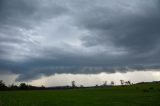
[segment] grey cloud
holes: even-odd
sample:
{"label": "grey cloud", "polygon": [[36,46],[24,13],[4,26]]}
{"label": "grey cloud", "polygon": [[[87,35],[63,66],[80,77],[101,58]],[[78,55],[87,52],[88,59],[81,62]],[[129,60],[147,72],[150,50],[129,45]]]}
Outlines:
{"label": "grey cloud", "polygon": [[[159,65],[146,65],[146,66],[142,64],[138,65],[129,65],[131,64],[124,61],[125,62],[121,63],[116,61],[118,59],[108,59],[110,58],[104,59],[104,58],[100,56],[93,58],[92,56],[91,58],[80,56],[74,56],[71,54],[64,53],[63,55],[59,55],[59,54],[56,55],[57,59],[52,58],[52,57],[48,59],[49,58],[33,58],[28,61],[22,62],[17,62],[1,61],[1,66],[0,66],[2,70],[12,70],[13,73],[20,74],[20,76],[15,80],[18,81],[28,81],[37,79],[42,77],[43,76],[49,76],[57,73],[61,74],[62,73],[83,74],[96,74],[100,72],[114,73],[115,72],[124,72],[138,70],[155,69],[159,69]],[[55,56],[55,52],[54,55],[52,56]]]}
{"label": "grey cloud", "polygon": [[[136,0],[131,2],[128,0],[120,1],[122,0],[101,0],[103,1],[95,0],[91,1],[87,0],[52,1],[48,0],[44,1],[34,0],[35,1],[27,0],[1,0],[0,4],[0,72],[7,70],[20,75],[17,79],[17,81],[32,80],[37,79],[44,75],[47,76],[57,73],[83,73],[87,74],[91,73],[108,72],[108,73],[133,71],[134,69],[138,70],[159,69],[160,63],[159,57],[160,49],[159,45],[160,37],[160,15],[159,10],[160,8],[159,1],[155,0],[150,1],[142,0]],[[56,43],[51,43],[61,40],[61,36],[58,38],[58,33],[48,32],[44,32],[42,35],[33,28],[38,27],[42,23],[47,24],[48,20],[53,19],[57,19],[62,16],[68,16],[71,22],[68,22],[66,26],[76,28],[79,32],[70,34],[79,35],[81,31],[88,32],[81,36],[79,40],[82,44],[80,47],[75,45],[64,46],[58,45],[56,48]],[[56,22],[49,28],[56,27],[61,29],[57,30],[63,32],[63,28],[56,26]],[[63,37],[74,36],[64,33],[60,33]],[[46,26],[40,26],[42,30]],[[44,38],[48,39],[43,41]],[[71,30],[69,27],[67,30]]]}
{"label": "grey cloud", "polygon": [[11,0],[13,1],[5,0],[1,0],[0,13],[0,21],[1,25],[7,25],[15,27],[16,26],[26,28],[32,28],[34,24],[36,24],[40,22],[44,19],[47,20],[45,19],[56,17],[66,12],[67,10],[67,8],[61,6],[53,2],[50,3],[48,0],[46,1],[40,0],[42,1],[36,0],[33,1],[29,0]]}
{"label": "grey cloud", "polygon": [[[159,27],[160,29],[160,16],[159,11],[158,13],[159,7],[157,5],[157,0],[153,1],[155,8],[148,8],[144,6],[145,7],[140,7],[140,13],[138,13],[130,11],[124,12],[125,10],[121,7],[120,10],[113,11],[111,7],[111,9],[106,8],[102,8],[94,10],[96,8],[95,7],[89,11],[85,13],[90,15],[83,15],[83,16],[79,18],[78,23],[80,23],[82,27],[87,28],[91,34],[89,35],[91,36],[85,36],[85,37],[81,39],[84,41],[84,45],[89,46],[93,46],[100,45],[104,46],[111,45],[117,48],[123,48],[128,51],[130,52],[130,56],[135,54],[138,55],[143,54],[144,56],[149,52],[153,52],[153,51],[157,52],[157,48],[159,44],[160,38],[159,33],[160,35]],[[100,10],[102,9],[103,11]]]}
{"label": "grey cloud", "polygon": [[[7,57],[7,53],[11,58],[12,54],[17,55],[22,54],[22,55],[27,52],[25,49],[31,50],[30,46],[31,47],[35,47],[35,43],[37,43],[37,42],[32,40],[31,35],[34,35],[29,33],[31,31],[37,26],[44,21],[49,20],[47,19],[55,18],[67,12],[67,8],[64,7],[60,5],[53,1],[53,2],[44,1],[34,0],[35,1],[27,0],[1,0],[0,3],[0,38],[1,56],[0,58],[5,58],[5,54]],[[23,50],[21,50],[19,49],[23,48]],[[18,52],[19,50],[19,53],[14,53],[17,52]]]}

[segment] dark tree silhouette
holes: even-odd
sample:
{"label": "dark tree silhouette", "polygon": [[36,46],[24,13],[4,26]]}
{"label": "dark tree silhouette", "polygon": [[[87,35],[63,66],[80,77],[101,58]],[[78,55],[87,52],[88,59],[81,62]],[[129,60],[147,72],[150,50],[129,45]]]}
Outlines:
{"label": "dark tree silhouette", "polygon": [[131,82],[130,81],[126,81],[125,84],[126,85],[131,85]]}
{"label": "dark tree silhouette", "polygon": [[19,89],[27,89],[28,87],[29,86],[24,83],[21,83],[19,87],[21,88]]}
{"label": "dark tree silhouette", "polygon": [[131,85],[131,81],[128,81],[128,85]]}
{"label": "dark tree silhouette", "polygon": [[107,82],[106,80],[102,86],[107,86]]}
{"label": "dark tree silhouette", "polygon": [[43,85],[42,84],[41,89],[45,89],[45,86]]}
{"label": "dark tree silhouette", "polygon": [[111,85],[114,86],[114,81],[111,81]]}
{"label": "dark tree silhouette", "polygon": [[7,87],[3,81],[4,80],[0,80],[0,89],[6,89]]}
{"label": "dark tree silhouette", "polygon": [[120,80],[122,86],[123,84],[124,86],[124,80]]}
{"label": "dark tree silhouette", "polygon": [[18,86],[13,84],[10,86],[10,88],[16,90],[14,89],[18,89]]}
{"label": "dark tree silhouette", "polygon": [[98,83],[97,85],[96,83],[95,87],[99,87]]}
{"label": "dark tree silhouette", "polygon": [[72,87],[75,88],[76,87],[75,82],[76,81],[72,81]]}

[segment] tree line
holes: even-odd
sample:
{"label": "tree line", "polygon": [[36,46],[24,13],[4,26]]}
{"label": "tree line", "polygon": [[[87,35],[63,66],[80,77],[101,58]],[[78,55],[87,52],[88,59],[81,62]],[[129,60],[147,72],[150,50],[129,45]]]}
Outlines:
{"label": "tree line", "polygon": [[36,89],[34,90],[39,89],[45,89],[45,87],[43,86],[40,87],[29,85],[25,83],[20,83],[18,87],[18,85],[11,84],[13,85],[7,86],[6,85],[3,81],[4,80],[0,80],[0,90],[32,90]]}
{"label": "tree line", "polygon": [[[77,88],[81,88],[85,87],[82,85],[78,86],[80,87],[76,86],[76,82],[74,81],[71,82],[71,86],[61,86],[47,87],[43,86],[43,85],[40,87],[29,85],[25,83],[20,83],[19,85],[15,85],[13,84],[9,86],[5,86],[7,85],[2,81],[4,80],[0,80],[0,90],[36,90],[51,89],[64,89]],[[115,84],[114,80],[113,82],[112,80],[108,85],[106,80],[102,85],[97,85],[94,87],[99,87],[114,86]],[[131,85],[132,84],[131,81],[128,81],[120,80],[120,82],[122,86],[127,85]]]}

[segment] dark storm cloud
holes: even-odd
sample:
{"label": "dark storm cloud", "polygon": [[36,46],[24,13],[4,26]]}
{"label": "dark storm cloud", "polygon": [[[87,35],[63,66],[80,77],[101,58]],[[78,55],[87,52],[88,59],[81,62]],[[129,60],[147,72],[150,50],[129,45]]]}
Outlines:
{"label": "dark storm cloud", "polygon": [[[160,51],[159,52],[160,30],[160,20],[159,5],[157,0],[153,1],[155,3],[154,5],[155,7],[150,6],[150,4],[143,5],[143,7],[138,7],[141,9],[137,12],[135,7],[134,9],[136,10],[128,11],[120,8],[119,10],[114,10],[113,12],[113,8],[110,9],[102,7],[90,9],[91,10],[84,13],[89,15],[84,15],[80,17],[78,23],[80,23],[82,27],[88,29],[92,35],[83,37],[82,40],[84,41],[84,45],[88,47],[91,46],[101,45],[105,47],[110,44],[117,48],[123,48],[130,53],[124,57],[125,58],[117,61],[122,61],[126,59],[127,59],[127,62],[131,62],[134,58],[137,61],[142,60],[142,64],[146,62],[146,60],[151,60],[155,59],[155,62],[159,62],[157,58],[160,56],[157,55]],[[140,1],[137,2],[141,3]],[[143,0],[142,3],[144,2]],[[86,17],[89,16],[91,17]]]}
{"label": "dark storm cloud", "polygon": [[47,2],[49,1],[45,1],[33,0],[35,1],[27,0],[1,0],[0,3],[0,43],[1,51],[0,49],[1,55],[0,53],[1,57],[0,58],[5,58],[4,55],[14,53],[12,52],[17,51],[21,52],[23,50],[20,50],[18,46],[20,46],[25,49],[27,44],[30,44],[30,46],[33,46],[35,42],[31,39],[30,38],[30,34],[26,34],[26,32],[33,29],[38,23],[42,23],[45,19],[46,20],[60,16],[62,14],[67,12],[67,9],[53,2],[53,3]]}
{"label": "dark storm cloud", "polygon": [[[131,71],[134,69],[140,70],[151,69],[159,69],[160,55],[160,49],[159,45],[160,39],[160,2],[157,0],[148,1],[144,0],[137,0],[133,1],[127,0],[101,0],[103,1],[95,0],[91,1],[87,0],[71,0],[67,1],[63,0],[58,1],[44,0],[0,0],[0,5],[0,72],[4,72],[6,70],[20,75],[17,79],[17,81],[21,81],[37,79],[44,75],[48,76],[57,73],[87,73],[85,74],[104,72],[113,73],[118,71],[123,72]],[[70,45],[59,45],[65,42],[55,43],[55,42],[64,40],[68,43],[76,43],[74,39],[70,41],[68,39],[78,35],[84,31],[85,33],[78,38],[82,44],[78,47]],[[67,34],[68,29],[71,33]],[[58,29],[58,33],[54,30]]]}
{"label": "dark storm cloud", "polygon": [[[42,19],[47,19],[49,18],[56,17],[61,14],[62,14],[67,11],[67,9],[58,5],[55,3],[49,3],[51,2],[40,0],[42,1],[36,0],[33,1],[29,0],[1,0],[0,3],[0,21],[1,25],[2,25],[26,28],[31,28],[34,24],[38,24],[36,23],[44,20]],[[48,6],[51,4],[52,4],[52,6]]]}

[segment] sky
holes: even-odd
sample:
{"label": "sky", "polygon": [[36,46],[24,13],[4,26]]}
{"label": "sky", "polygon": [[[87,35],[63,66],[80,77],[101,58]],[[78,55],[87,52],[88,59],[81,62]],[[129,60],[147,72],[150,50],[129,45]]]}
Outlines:
{"label": "sky", "polygon": [[118,83],[119,79],[131,80],[134,82],[160,80],[160,11],[160,0],[82,0],[0,0],[0,79],[6,81],[6,84],[24,82],[29,82],[35,85],[44,85],[48,86],[65,85],[70,84],[70,81],[74,80],[85,85],[91,85],[100,84],[106,80],[110,81],[114,80]]}

